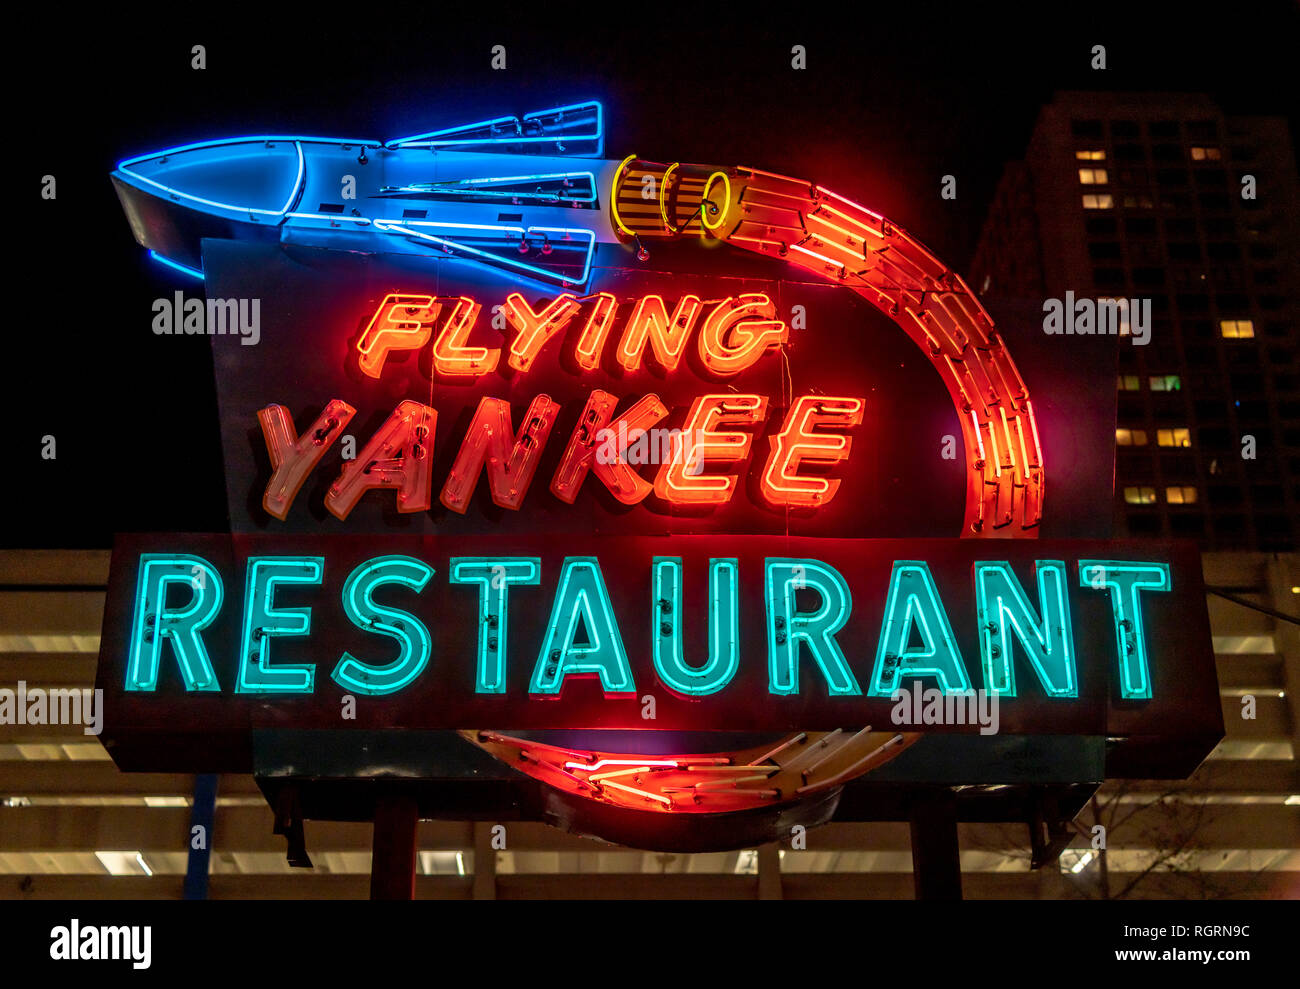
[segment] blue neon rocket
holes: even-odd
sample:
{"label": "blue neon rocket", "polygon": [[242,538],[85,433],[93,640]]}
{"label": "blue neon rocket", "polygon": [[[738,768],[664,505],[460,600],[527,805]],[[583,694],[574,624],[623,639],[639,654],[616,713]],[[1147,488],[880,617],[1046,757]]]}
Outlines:
{"label": "blue neon rocket", "polygon": [[554,284],[579,287],[588,281],[596,244],[620,242],[601,190],[609,190],[620,163],[604,160],[604,124],[601,104],[589,101],[513,117],[504,117],[388,141],[297,136],[250,136],[190,144],[123,160],[111,178],[137,241],[162,262],[202,278],[201,240],[206,237],[264,241],[378,253],[432,254],[472,260]]}

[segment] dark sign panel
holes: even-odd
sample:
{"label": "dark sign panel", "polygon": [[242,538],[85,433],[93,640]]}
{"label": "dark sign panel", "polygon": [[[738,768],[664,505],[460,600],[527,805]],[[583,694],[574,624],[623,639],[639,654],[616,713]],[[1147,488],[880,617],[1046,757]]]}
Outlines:
{"label": "dark sign panel", "polygon": [[1157,736],[1207,750],[1221,729],[1197,550],[1190,544],[1037,541],[871,540],[747,537],[440,537],[144,536],[123,540],[115,555],[99,682],[106,696],[110,745],[132,769],[170,764],[179,745],[203,770],[244,749],[251,729],[618,729],[787,731],[836,728],[1016,735]]}

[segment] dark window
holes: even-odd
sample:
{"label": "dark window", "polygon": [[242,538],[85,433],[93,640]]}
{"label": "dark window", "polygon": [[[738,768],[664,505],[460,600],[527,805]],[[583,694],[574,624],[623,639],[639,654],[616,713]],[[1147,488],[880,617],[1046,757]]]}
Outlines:
{"label": "dark window", "polygon": [[1253,486],[1251,493],[1253,501],[1256,507],[1277,507],[1282,505],[1284,500],[1283,490],[1280,485]]}
{"label": "dark window", "polygon": [[1243,503],[1243,495],[1241,489],[1235,486],[1216,485],[1209,487],[1209,499],[1211,507],[1216,510],[1223,510],[1239,508]]}
{"label": "dark window", "polygon": [[1201,260],[1201,250],[1199,244],[1182,242],[1175,243],[1171,242],[1168,246],[1168,254],[1171,261],[1194,262]]}
{"label": "dark window", "polygon": [[1203,427],[1198,429],[1197,436],[1201,447],[1206,450],[1223,451],[1232,446],[1232,438],[1228,429],[1223,427]]}
{"label": "dark window", "polygon": [[1133,535],[1158,535],[1160,531],[1160,520],[1158,516],[1129,514],[1126,521],[1128,532]]}
{"label": "dark window", "polygon": [[1153,121],[1148,124],[1148,131],[1151,137],[1158,137],[1162,138],[1178,136],[1178,123],[1175,121]]}
{"label": "dark window", "polygon": [[1088,218],[1085,222],[1086,230],[1089,235],[1098,236],[1114,235],[1117,230],[1117,224],[1114,217],[1097,217],[1093,218]]}
{"label": "dark window", "polygon": [[1139,124],[1135,121],[1123,121],[1113,120],[1109,122],[1112,135],[1116,137],[1131,138],[1136,138],[1140,136]]}
{"label": "dark window", "polygon": [[1100,120],[1072,120],[1071,127],[1072,134],[1076,137],[1096,138],[1100,139],[1103,135],[1102,124]]}
{"label": "dark window", "polygon": [[1089,253],[1091,258],[1096,259],[1118,259],[1121,255],[1119,242],[1096,242],[1089,244]]}
{"label": "dark window", "polygon": [[1201,515],[1177,514],[1171,516],[1170,523],[1171,534],[1175,536],[1190,537],[1196,537],[1204,535],[1205,527],[1204,519]]}

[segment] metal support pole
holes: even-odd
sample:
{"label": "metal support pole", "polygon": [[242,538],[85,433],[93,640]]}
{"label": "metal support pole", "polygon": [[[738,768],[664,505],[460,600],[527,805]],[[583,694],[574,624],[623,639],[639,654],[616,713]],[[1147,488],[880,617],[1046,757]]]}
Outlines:
{"label": "metal support pole", "polygon": [[374,815],[370,895],[371,900],[414,900],[418,818],[418,806],[413,798],[384,794],[376,800]]}
{"label": "metal support pole", "polygon": [[915,893],[916,900],[962,900],[962,890],[955,796],[949,791],[944,790],[917,796],[910,805],[910,825]]}
{"label": "metal support pole", "polygon": [[781,874],[780,848],[775,842],[759,846],[757,855],[759,886],[759,900],[778,900],[783,898]]}
{"label": "metal support pole", "polygon": [[191,826],[188,836],[189,845],[187,870],[183,886],[183,900],[202,900],[208,897],[209,866],[214,830],[215,802],[218,786],[218,776],[214,774],[203,774],[195,777],[191,818]]}
{"label": "metal support pole", "polygon": [[476,822],[473,827],[474,849],[472,895],[472,899],[496,899],[496,851],[492,846],[492,825],[485,822]]}

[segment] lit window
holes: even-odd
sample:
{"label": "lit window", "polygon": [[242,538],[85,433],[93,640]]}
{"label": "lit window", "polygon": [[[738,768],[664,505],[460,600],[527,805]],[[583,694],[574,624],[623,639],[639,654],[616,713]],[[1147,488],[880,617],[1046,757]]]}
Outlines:
{"label": "lit window", "polygon": [[1143,487],[1125,487],[1124,492],[1125,502],[1129,504],[1142,505],[1154,504],[1156,501],[1156,493],[1153,487],[1141,486]]}
{"label": "lit window", "polygon": [[1221,160],[1221,150],[1217,147],[1192,146],[1190,150],[1191,159],[1195,161],[1206,161],[1204,160],[1216,161]]}
{"label": "lit window", "polygon": [[1157,429],[1157,436],[1158,445],[1162,447],[1191,447],[1190,434],[1188,428],[1174,428],[1170,429]]}
{"label": "lit window", "polygon": [[1106,169],[1098,168],[1080,168],[1078,172],[1080,183],[1085,185],[1104,184],[1108,184],[1108,177]]}
{"label": "lit window", "polygon": [[1107,297],[1098,297],[1098,305],[1099,327],[1102,319],[1111,320],[1110,313],[1103,310],[1103,306],[1109,309],[1113,306],[1113,311],[1118,322],[1118,332],[1120,336],[1131,336],[1131,325],[1129,315],[1129,302],[1126,298]]}
{"label": "lit window", "polygon": [[1150,377],[1150,389],[1154,392],[1167,392],[1180,391],[1181,387],[1181,380],[1179,375],[1157,375]]}
{"label": "lit window", "polygon": [[1120,446],[1143,446],[1147,445],[1148,439],[1146,430],[1125,428],[1117,428],[1116,433],[1116,443]]}
{"label": "lit window", "polygon": [[1111,194],[1087,194],[1082,197],[1084,209],[1113,209],[1113,200]]}
{"label": "lit window", "polygon": [[1118,389],[1122,391],[1139,391],[1141,386],[1139,375],[1118,375]]}
{"label": "lit window", "polygon": [[1197,500],[1197,489],[1193,486],[1168,486],[1166,489],[1166,499],[1169,504],[1185,504],[1183,505],[1195,504]]}
{"label": "lit window", "polygon": [[1220,320],[1221,336],[1226,339],[1247,339],[1255,336],[1252,320]]}
{"label": "lit window", "polygon": [[1097,150],[1089,149],[1087,150],[1076,150],[1076,159],[1083,161],[1103,161],[1107,158],[1104,150]]}

